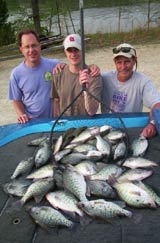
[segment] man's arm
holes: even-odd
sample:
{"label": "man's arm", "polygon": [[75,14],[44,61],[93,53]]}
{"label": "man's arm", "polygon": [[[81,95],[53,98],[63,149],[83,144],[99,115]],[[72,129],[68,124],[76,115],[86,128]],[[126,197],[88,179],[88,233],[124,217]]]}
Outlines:
{"label": "man's arm", "polygon": [[155,124],[153,118],[152,111],[155,109],[160,108],[160,103],[156,103],[158,104],[155,104],[152,108],[150,112],[150,120],[147,126],[143,129],[142,134],[145,138],[146,137],[150,138],[155,136],[157,132]]}

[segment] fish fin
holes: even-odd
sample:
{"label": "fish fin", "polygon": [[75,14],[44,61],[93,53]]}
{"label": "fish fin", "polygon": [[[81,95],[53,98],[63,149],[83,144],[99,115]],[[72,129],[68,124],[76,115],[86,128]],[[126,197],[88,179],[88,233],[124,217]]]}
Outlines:
{"label": "fish fin", "polygon": [[34,196],[34,199],[36,203],[40,203],[42,200],[44,196],[45,195],[41,195],[37,196]]}

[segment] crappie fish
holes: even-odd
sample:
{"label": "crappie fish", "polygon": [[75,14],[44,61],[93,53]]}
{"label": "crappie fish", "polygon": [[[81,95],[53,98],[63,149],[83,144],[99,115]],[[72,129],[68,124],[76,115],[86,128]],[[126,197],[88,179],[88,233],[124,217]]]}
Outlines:
{"label": "crappie fish", "polygon": [[145,168],[149,167],[158,166],[158,164],[157,163],[152,161],[145,158],[139,157],[130,157],[126,159],[122,165],[126,167],[133,168],[131,169],[140,168]]}
{"label": "crappie fish", "polygon": [[76,137],[71,141],[71,144],[77,144],[77,145],[85,142],[89,139],[92,138],[91,131],[92,130],[98,127],[90,127],[88,128],[87,128],[83,131]]}
{"label": "crappie fish", "polygon": [[32,182],[28,180],[24,179],[13,179],[15,180],[11,180],[11,181],[4,184],[3,184],[2,188],[3,187],[4,192],[6,192],[8,194],[16,196],[21,197],[24,195],[27,190],[27,189],[31,184]]}
{"label": "crappie fish", "polygon": [[130,217],[132,216],[132,212],[125,209],[124,209],[115,203],[103,200],[104,199],[98,199],[96,200],[95,200],[84,202],[83,201],[78,203],[78,207],[79,207],[83,210],[89,215],[92,217],[99,218],[106,220],[107,220],[116,216],[125,216]]}
{"label": "crappie fish", "polygon": [[138,156],[136,157],[140,156],[143,156],[145,153],[148,147],[148,141],[145,137],[141,136],[137,137],[139,138],[134,139],[131,145],[131,149],[133,154],[133,156]]}
{"label": "crappie fish", "polygon": [[126,135],[125,132],[124,132],[120,130],[113,130],[109,132],[105,137],[109,139],[109,141],[114,142],[123,138],[127,136]]}
{"label": "crappie fish", "polygon": [[66,164],[70,164],[74,165],[78,163],[83,160],[87,159],[87,156],[84,154],[76,152],[73,152],[67,155],[61,159],[61,163]]}
{"label": "crappie fish", "polygon": [[74,166],[78,172],[85,176],[90,175],[97,173],[97,168],[95,163],[89,160],[85,160],[81,162]]}
{"label": "crappie fish", "polygon": [[83,216],[83,212],[79,209],[77,205],[78,201],[75,197],[74,195],[67,191],[54,191],[56,192],[51,192],[47,194],[46,193],[46,198],[51,205],[55,208],[58,209],[62,209],[60,210],[67,212],[71,212],[74,216],[74,214],[78,214],[79,216]]}
{"label": "crappie fish", "polygon": [[39,225],[43,228],[47,229],[51,227],[60,226],[64,226],[70,228],[72,228],[74,225],[74,223],[66,218],[62,213],[55,209],[51,207],[47,206],[42,206],[38,207],[34,206],[36,207],[31,207],[28,211],[32,218],[34,219],[35,223]]}
{"label": "crappie fish", "polygon": [[158,206],[160,206],[160,196],[153,190],[151,186],[148,185],[143,183],[140,181],[138,182],[137,183],[139,187],[140,187],[149,193],[149,194],[153,199]]}
{"label": "crappie fish", "polygon": [[133,169],[130,169],[122,174],[123,175],[121,175],[116,179],[120,182],[121,181],[137,181],[142,180],[152,175],[154,173],[152,172],[154,171],[150,170],[143,169],[137,168]]}
{"label": "crappie fish", "polygon": [[16,205],[14,206],[23,206],[29,199],[34,198],[37,203],[39,203],[47,192],[52,188],[54,187],[54,185],[53,178],[48,178],[46,179],[42,179],[32,183],[28,188],[26,192],[22,198],[14,204]]}
{"label": "crappie fish", "polygon": [[30,146],[40,146],[42,142],[47,141],[49,141],[49,137],[39,137],[41,138],[37,138],[31,141],[26,145]]}
{"label": "crappie fish", "polygon": [[35,155],[35,164],[37,168],[45,164],[49,159],[51,155],[51,151],[50,146],[48,143],[43,143],[43,147],[42,145],[38,150]]}
{"label": "crappie fish", "polygon": [[88,144],[87,143],[85,144],[77,145],[77,146],[73,148],[73,151],[81,153],[85,153],[85,155],[88,151],[95,150],[96,150],[96,147],[94,145]]}
{"label": "crappie fish", "polygon": [[78,172],[72,165],[67,165],[66,168],[63,173],[63,181],[64,187],[72,193],[81,201],[87,201],[88,199],[86,197],[86,191],[87,189],[86,182],[83,175]]}
{"label": "crappie fish", "polygon": [[116,160],[124,158],[125,155],[127,150],[127,147],[124,141],[123,141],[119,143],[118,143],[115,148],[113,156],[113,159]]}
{"label": "crappie fish", "polygon": [[54,168],[53,164],[49,164],[45,165],[36,170],[30,174],[25,178],[30,179],[35,179],[33,180],[41,179],[49,177],[53,177],[54,173]]}
{"label": "crappie fish", "polygon": [[122,170],[124,169],[116,165],[112,164],[108,164],[97,173],[93,175],[86,177],[90,180],[108,180],[110,176],[111,177],[112,176],[117,177],[121,175],[124,170]]}
{"label": "crappie fish", "polygon": [[54,147],[54,154],[58,153],[60,151],[63,141],[63,136],[61,135],[57,140]]}
{"label": "crappie fish", "polygon": [[87,180],[87,187],[90,194],[93,195],[100,197],[111,198],[115,198],[116,196],[115,190],[105,181],[95,180],[96,181],[92,180]]}
{"label": "crappie fish", "polygon": [[34,165],[34,159],[33,157],[29,157],[29,158],[25,160],[21,160],[13,173],[11,177],[11,179],[15,179],[16,178],[20,175],[22,175],[29,172],[32,168]]}
{"label": "crappie fish", "polygon": [[116,182],[112,185],[116,190],[121,199],[125,201],[128,205],[138,208],[156,208],[156,205],[152,197],[144,190],[132,182],[128,181],[129,182],[125,181],[127,182]]}
{"label": "crappie fish", "polygon": [[91,133],[94,137],[95,135],[96,141],[97,139],[96,146],[97,150],[101,152],[103,156],[104,155],[107,155],[109,157],[111,153],[111,144],[106,140],[101,137],[100,132],[100,128],[98,128],[100,127],[96,128],[92,130],[91,129]]}
{"label": "crappie fish", "polygon": [[86,154],[86,159],[88,159],[92,161],[99,161],[103,156],[102,152],[95,150],[91,150],[87,152],[89,153]]}
{"label": "crappie fish", "polygon": [[66,149],[62,150],[58,152],[54,155],[54,157],[57,162],[61,160],[62,158],[63,160],[63,156],[64,157],[70,153],[71,151],[71,149]]}

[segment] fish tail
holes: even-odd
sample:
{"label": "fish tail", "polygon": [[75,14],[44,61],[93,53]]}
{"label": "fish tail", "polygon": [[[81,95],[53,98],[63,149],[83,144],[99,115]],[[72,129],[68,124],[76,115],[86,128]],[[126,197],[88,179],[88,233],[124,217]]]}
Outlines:
{"label": "fish tail", "polygon": [[16,211],[20,211],[22,208],[24,204],[24,201],[22,199],[17,201],[13,203],[12,204],[12,208],[16,210]]}

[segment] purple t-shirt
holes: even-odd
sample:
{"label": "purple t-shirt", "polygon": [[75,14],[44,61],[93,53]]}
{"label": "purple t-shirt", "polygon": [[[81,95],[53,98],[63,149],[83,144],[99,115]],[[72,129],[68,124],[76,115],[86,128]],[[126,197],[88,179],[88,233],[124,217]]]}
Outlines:
{"label": "purple t-shirt", "polygon": [[18,101],[22,101],[24,105],[26,114],[35,118],[49,118],[53,117],[53,109],[52,100],[50,97],[51,85],[53,78],[52,73],[53,69],[60,61],[57,59],[50,59],[41,57],[41,61],[38,66],[33,68],[26,66],[24,62],[20,63],[16,68],[14,68],[11,74],[9,86],[9,99]]}

